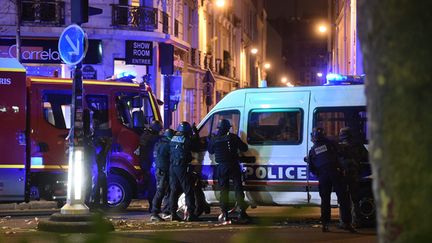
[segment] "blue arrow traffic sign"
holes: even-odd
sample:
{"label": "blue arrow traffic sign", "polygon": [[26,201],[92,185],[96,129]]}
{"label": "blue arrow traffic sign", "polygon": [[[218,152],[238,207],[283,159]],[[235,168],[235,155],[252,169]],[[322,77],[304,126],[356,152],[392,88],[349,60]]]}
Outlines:
{"label": "blue arrow traffic sign", "polygon": [[85,33],[81,27],[75,24],[73,24],[64,29],[59,39],[58,48],[60,55],[61,59],[67,64],[71,65],[75,65],[82,61],[87,51],[87,37]]}

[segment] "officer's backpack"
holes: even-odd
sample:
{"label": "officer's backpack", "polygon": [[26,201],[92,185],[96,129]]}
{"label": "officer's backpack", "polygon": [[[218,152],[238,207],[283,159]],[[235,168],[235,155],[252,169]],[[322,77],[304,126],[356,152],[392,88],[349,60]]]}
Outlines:
{"label": "officer's backpack", "polygon": [[171,141],[170,144],[170,162],[174,165],[185,165],[189,162],[188,159],[188,154],[185,148],[185,144],[186,138],[182,135],[178,136],[174,136]]}

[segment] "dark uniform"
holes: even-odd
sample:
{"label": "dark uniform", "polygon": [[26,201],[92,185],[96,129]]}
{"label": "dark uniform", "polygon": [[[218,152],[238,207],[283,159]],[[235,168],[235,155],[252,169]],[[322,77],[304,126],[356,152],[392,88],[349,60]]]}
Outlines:
{"label": "dark uniform", "polygon": [[337,144],[336,144],[329,140],[324,136],[324,132],[322,128],[314,128],[311,137],[314,144],[309,152],[309,167],[312,172],[313,173],[318,176],[319,182],[319,192],[321,199],[321,220],[323,225],[322,232],[327,232],[331,217],[331,193],[333,188],[337,195],[340,205],[341,217],[344,224],[344,229],[354,232],[355,231],[352,227],[351,222],[351,214],[349,204],[349,200],[347,192],[347,188],[343,181],[342,172],[338,161]]}
{"label": "dark uniform", "polygon": [[94,207],[99,207],[103,208],[108,206],[107,189],[107,158],[111,149],[112,139],[112,132],[109,127],[108,116],[108,112],[104,109],[100,110],[92,107],[92,127],[93,133],[91,137],[93,142],[93,146],[95,153],[95,161],[96,163],[92,165],[92,169],[93,173],[92,183],[91,206]]}
{"label": "dark uniform", "polygon": [[145,181],[144,186],[147,193],[147,198],[149,202],[149,211],[151,211],[153,198],[155,194],[156,188],[156,184],[154,176],[152,176],[151,172],[152,164],[154,160],[154,148],[156,143],[161,137],[160,133],[162,129],[162,125],[160,121],[155,121],[152,122],[149,130],[145,130],[141,136],[139,141],[140,145],[139,155],[140,159],[140,167],[143,172]]}
{"label": "dark uniform", "polygon": [[173,137],[170,143],[170,190],[171,190],[170,194],[171,216],[172,220],[181,220],[179,216],[176,214],[178,207],[179,190],[182,189],[185,194],[187,209],[186,216],[187,214],[186,220],[191,221],[198,219],[195,214],[195,201],[192,182],[191,172],[192,151],[199,151],[199,138],[191,137],[192,133],[192,128],[188,122],[181,122],[177,128],[177,132]]}
{"label": "dark uniform", "polygon": [[156,178],[157,186],[156,193],[153,199],[152,206],[152,212],[151,221],[163,221],[163,219],[158,215],[161,211],[161,207],[162,201],[165,195],[169,194],[169,178],[170,156],[170,142],[175,132],[171,129],[167,129],[164,133],[164,136],[156,143],[155,148],[154,154],[156,162]]}
{"label": "dark uniform", "polygon": [[359,203],[360,199],[359,195],[360,187],[360,179],[361,177],[360,172],[361,166],[361,162],[368,162],[368,152],[364,145],[357,141],[353,137],[352,131],[349,127],[345,127],[340,130],[339,137],[339,154],[340,158],[339,160],[345,173],[344,179],[346,184],[348,185],[348,189],[349,195],[353,204],[353,222],[357,225],[359,225],[360,207]]}
{"label": "dark uniform", "polygon": [[217,164],[217,171],[218,181],[220,188],[220,200],[223,217],[222,220],[227,222],[228,218],[228,204],[229,200],[228,196],[229,190],[229,179],[232,179],[235,192],[236,201],[241,210],[239,219],[244,220],[248,219],[246,212],[247,205],[244,200],[244,196],[241,177],[241,170],[238,158],[238,151],[248,151],[248,146],[236,135],[229,132],[231,126],[228,120],[224,119],[219,121],[217,134],[211,138],[208,147],[209,154],[215,154],[215,159]]}

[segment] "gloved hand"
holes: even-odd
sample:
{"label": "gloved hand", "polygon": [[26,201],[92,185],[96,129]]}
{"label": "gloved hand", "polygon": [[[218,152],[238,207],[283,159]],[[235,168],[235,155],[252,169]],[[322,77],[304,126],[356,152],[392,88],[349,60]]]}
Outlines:
{"label": "gloved hand", "polygon": [[195,121],[192,125],[192,130],[194,134],[198,135],[198,130],[196,126]]}

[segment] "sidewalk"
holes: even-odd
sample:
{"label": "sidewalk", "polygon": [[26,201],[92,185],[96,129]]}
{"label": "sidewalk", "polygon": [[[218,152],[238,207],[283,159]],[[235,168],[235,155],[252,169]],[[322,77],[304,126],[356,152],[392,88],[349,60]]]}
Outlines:
{"label": "sidewalk", "polygon": [[[0,217],[9,216],[32,215],[49,215],[56,212],[60,212],[60,207],[56,201],[51,201],[41,200],[39,201],[31,201],[27,203],[23,202],[19,203],[0,203]],[[147,200],[132,200],[131,204],[129,205],[128,210],[148,210],[148,204]]]}
{"label": "sidewalk", "polygon": [[31,201],[28,203],[23,202],[21,203],[0,203],[0,216],[9,216],[30,215],[28,214],[35,215],[49,214],[60,210],[56,201]]}

